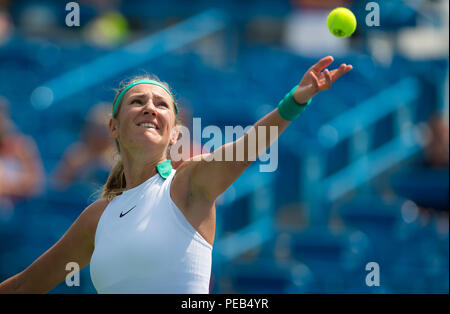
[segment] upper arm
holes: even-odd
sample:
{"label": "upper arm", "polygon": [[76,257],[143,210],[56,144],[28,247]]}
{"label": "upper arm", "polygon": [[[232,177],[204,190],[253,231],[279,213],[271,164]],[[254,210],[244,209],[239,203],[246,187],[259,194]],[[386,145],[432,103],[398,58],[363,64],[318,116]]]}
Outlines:
{"label": "upper arm", "polygon": [[220,195],[226,191],[245,171],[251,164],[251,161],[201,161],[197,166],[193,176],[193,181],[198,190],[202,192],[207,199],[215,200]]}
{"label": "upper arm", "polygon": [[190,177],[186,181],[190,188],[191,194],[198,196],[212,202],[220,195],[238,178],[242,175],[245,170],[249,167],[252,162],[246,161],[224,161],[214,160],[214,154],[217,154],[217,150],[215,153],[210,153],[201,155],[201,159],[197,156],[183,163],[179,168],[181,176]]}
{"label": "upper arm", "polygon": [[104,200],[98,200],[86,208],[83,212],[56,244],[55,244],[43,254],[26,269],[20,275],[20,292],[31,293],[43,293],[47,292],[64,280],[67,273],[66,268],[66,264],[70,262],[76,262],[80,266],[80,270],[89,264],[94,247],[94,240],[95,230],[93,227],[97,223],[100,216],[108,203]]}
{"label": "upper arm", "polygon": [[291,123],[281,118],[276,108],[269,113],[259,120],[242,136],[235,141],[227,143],[221,146],[213,152],[193,157],[188,161],[182,164],[180,168],[184,166],[185,170],[189,177],[189,182],[190,192],[195,195],[199,195],[210,202],[215,200],[221,194],[236,180],[240,177],[243,173],[258,157],[262,155],[287,127]]}

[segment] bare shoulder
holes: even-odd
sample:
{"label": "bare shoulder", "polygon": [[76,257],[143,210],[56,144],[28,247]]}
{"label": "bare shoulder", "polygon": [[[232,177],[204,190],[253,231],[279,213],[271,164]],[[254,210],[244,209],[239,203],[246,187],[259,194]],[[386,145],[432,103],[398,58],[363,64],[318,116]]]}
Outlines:
{"label": "bare shoulder", "polygon": [[215,227],[215,207],[214,200],[207,198],[201,188],[195,181],[195,173],[198,166],[201,162],[196,160],[189,160],[184,162],[178,167],[172,183],[170,191],[172,199],[174,202],[184,215],[187,220],[200,234],[206,241],[212,245],[214,241]]}
{"label": "bare shoulder", "polygon": [[198,160],[194,160],[192,159],[185,161],[178,167],[173,179],[170,192],[173,199],[178,206],[183,209],[206,207],[208,210],[212,208],[214,201],[206,198],[202,186],[199,182],[196,182],[196,176],[197,168],[202,162]]}
{"label": "bare shoulder", "polygon": [[193,164],[189,160],[183,162],[177,167],[176,172],[173,178],[170,189],[170,193],[173,200],[174,200],[178,207],[184,208],[186,204],[186,199],[190,193],[190,173],[192,173]]}
{"label": "bare shoulder", "polygon": [[99,199],[94,202],[85,209],[82,213],[79,218],[85,227],[89,235],[89,237],[93,244],[95,237],[95,235],[98,223],[101,216],[109,203],[109,201],[105,199]]}
{"label": "bare shoulder", "polygon": [[180,164],[176,170],[176,172],[173,179],[174,182],[189,182],[192,174],[193,173],[198,162],[190,159],[185,161]]}
{"label": "bare shoulder", "polygon": [[203,184],[203,182],[197,182],[206,179],[212,179],[210,178],[200,178],[198,175],[200,167],[203,165],[208,163],[207,159],[209,154],[204,154],[200,156],[191,157],[189,160],[184,161],[177,169],[177,171],[173,180],[181,182],[190,186],[194,191],[200,188]]}
{"label": "bare shoulder", "polygon": [[183,162],[176,170],[173,180],[171,188],[171,194],[177,198],[191,198],[199,194],[194,180],[193,180],[195,173],[197,167],[200,162],[195,160],[190,159]]}

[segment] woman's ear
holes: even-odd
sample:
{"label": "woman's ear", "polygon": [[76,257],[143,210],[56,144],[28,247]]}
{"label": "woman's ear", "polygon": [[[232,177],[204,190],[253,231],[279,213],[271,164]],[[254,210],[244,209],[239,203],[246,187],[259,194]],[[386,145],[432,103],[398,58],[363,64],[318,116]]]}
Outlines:
{"label": "woman's ear", "polygon": [[111,137],[115,139],[118,139],[118,120],[114,118],[111,118],[109,122],[109,132]]}
{"label": "woman's ear", "polygon": [[171,129],[170,140],[169,142],[171,146],[172,145],[176,143],[179,137],[180,131],[178,126],[175,126]]}

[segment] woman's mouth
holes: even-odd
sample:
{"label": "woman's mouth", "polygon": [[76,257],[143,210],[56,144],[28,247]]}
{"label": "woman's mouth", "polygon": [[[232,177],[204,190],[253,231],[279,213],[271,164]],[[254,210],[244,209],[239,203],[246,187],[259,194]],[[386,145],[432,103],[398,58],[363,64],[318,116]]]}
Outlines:
{"label": "woman's mouth", "polygon": [[137,124],[140,128],[141,127],[149,129],[159,129],[156,124],[149,122],[144,122]]}

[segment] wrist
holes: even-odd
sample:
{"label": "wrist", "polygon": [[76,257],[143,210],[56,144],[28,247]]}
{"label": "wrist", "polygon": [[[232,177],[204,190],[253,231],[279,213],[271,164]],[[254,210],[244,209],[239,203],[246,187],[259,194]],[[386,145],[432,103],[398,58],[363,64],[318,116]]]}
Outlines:
{"label": "wrist", "polygon": [[[295,86],[290,92],[286,94],[284,98],[279,102],[278,109],[280,115],[284,120],[291,121],[295,120],[306,108],[310,104],[312,99],[307,100],[303,104],[295,100],[294,96],[299,86]],[[303,101],[300,98],[299,101]]]}
{"label": "wrist", "polygon": [[293,94],[294,99],[297,104],[301,105],[305,105],[312,99],[312,95],[306,95],[305,89],[302,87],[297,86],[297,88],[295,88],[295,92]]}

